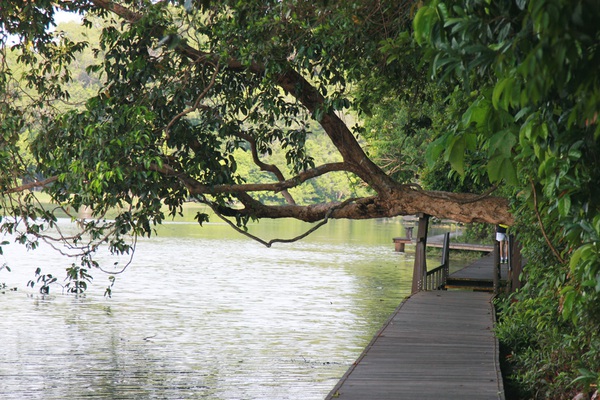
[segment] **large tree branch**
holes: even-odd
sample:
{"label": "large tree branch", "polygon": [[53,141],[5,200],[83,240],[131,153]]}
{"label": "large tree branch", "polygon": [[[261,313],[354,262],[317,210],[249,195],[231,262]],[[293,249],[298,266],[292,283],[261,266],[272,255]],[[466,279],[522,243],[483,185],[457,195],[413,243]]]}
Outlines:
{"label": "large tree branch", "polygon": [[56,181],[58,179],[57,175],[40,181],[36,181],[21,185],[17,187],[7,189],[2,192],[5,194],[9,194],[21,192],[32,189],[44,187]]}
{"label": "large tree branch", "polygon": [[[501,223],[513,224],[513,218],[508,211],[508,202],[505,198],[493,197],[480,198],[475,202],[468,201],[479,196],[466,194],[453,198],[431,197],[428,192],[406,188],[401,191],[395,191],[384,199],[378,196],[358,199],[341,207],[339,202],[302,206],[295,205],[269,206],[247,198],[243,201],[245,208],[238,209],[221,207],[218,212],[227,216],[245,215],[260,218],[293,218],[308,222],[315,222],[323,219],[327,216],[336,219],[358,219],[389,218],[401,215],[413,215],[419,213],[442,216],[462,223],[483,222],[496,224]],[[335,211],[330,212],[333,207]]]}
{"label": "large tree branch", "polygon": [[109,0],[92,0],[92,3],[98,7],[118,15],[122,18],[131,23],[135,23],[142,18],[141,14],[131,10],[119,4]]}
{"label": "large tree branch", "polygon": [[[247,141],[250,144],[253,161],[262,171],[270,172],[277,178],[279,182],[284,182],[285,178],[282,172],[276,165],[264,163],[259,157],[256,142],[256,140],[249,134],[241,132],[237,132],[236,136]],[[285,188],[281,193],[285,199],[288,204],[296,204],[293,198]]]}
{"label": "large tree branch", "polygon": [[178,171],[171,166],[165,164],[161,167],[155,164],[151,165],[151,169],[166,175],[178,178],[187,188],[192,195],[212,195],[228,193],[244,193],[262,191],[280,192],[284,190],[296,187],[310,179],[332,172],[339,171],[347,171],[347,164],[342,163],[331,163],[322,165],[305,171],[289,179],[283,181],[267,183],[245,184],[224,184],[212,186],[200,183],[195,179],[182,172]]}
{"label": "large tree branch", "polygon": [[[338,116],[332,108],[325,109],[322,118],[319,122],[342,156],[345,162],[349,164],[352,170],[374,190],[380,195],[385,197],[393,187],[397,186],[396,182],[377,166],[366,154],[348,127]],[[276,80],[282,88],[300,101],[313,114],[317,109],[325,107],[325,100],[321,93],[300,74],[291,68],[279,75]]]}
{"label": "large tree branch", "polygon": [[[290,67],[273,76],[273,81],[289,94],[297,99],[309,111],[315,115],[322,115],[320,123],[342,156],[344,163],[330,164],[307,171],[283,182],[248,185],[222,185],[210,186],[204,185],[185,175],[171,170],[160,170],[168,175],[177,176],[187,186],[190,193],[200,195],[206,194],[233,193],[244,195],[251,191],[265,190],[278,191],[294,187],[310,178],[332,170],[342,170],[353,172],[368,184],[378,195],[374,197],[362,199],[335,210],[331,214],[331,218],[350,218],[354,219],[386,217],[423,213],[464,222],[512,223],[512,217],[508,211],[508,201],[502,198],[472,195],[456,195],[425,192],[406,185],[399,185],[375,164],[365,153],[352,133],[331,107],[327,107],[325,99],[318,90],[305,79],[301,74]],[[251,215],[260,218],[278,218],[289,217],[307,221],[316,221],[324,218],[332,207],[337,207],[338,203],[323,204],[308,206],[287,205],[283,206],[267,206],[252,201],[252,206],[239,210],[231,209],[231,213]],[[174,50],[196,62],[219,62],[219,56],[204,52],[194,48],[185,42],[181,42]],[[264,66],[254,62],[245,64],[234,58],[225,61],[221,60],[223,68],[232,71],[248,72],[263,76],[266,72]],[[109,0],[91,0],[95,5],[115,13],[130,23],[134,23],[140,19],[140,15],[115,5]],[[160,28],[152,32],[159,40],[164,33]]]}

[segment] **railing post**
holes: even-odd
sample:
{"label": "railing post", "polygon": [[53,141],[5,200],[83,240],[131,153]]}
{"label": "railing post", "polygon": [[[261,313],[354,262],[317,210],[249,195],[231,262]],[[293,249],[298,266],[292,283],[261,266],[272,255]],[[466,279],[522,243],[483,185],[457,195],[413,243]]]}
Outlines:
{"label": "railing post", "polygon": [[422,290],[426,284],[425,280],[427,271],[426,258],[426,247],[429,215],[425,214],[418,214],[419,219],[418,224],[418,229],[416,241],[415,258],[413,272],[412,293]]}
{"label": "railing post", "polygon": [[441,287],[445,289],[446,282],[449,275],[449,256],[450,236],[450,232],[446,232],[444,236],[442,259],[443,270],[442,275],[442,281],[438,288]]}
{"label": "railing post", "polygon": [[500,280],[500,243],[495,240],[494,243],[494,262],[492,271],[493,275],[492,277],[493,285],[493,294],[497,294],[498,292]]}
{"label": "railing post", "polygon": [[507,264],[507,272],[506,289],[507,293],[512,291],[513,268],[513,256],[514,258],[513,249],[513,245],[514,235],[507,235],[507,251],[508,255]]}

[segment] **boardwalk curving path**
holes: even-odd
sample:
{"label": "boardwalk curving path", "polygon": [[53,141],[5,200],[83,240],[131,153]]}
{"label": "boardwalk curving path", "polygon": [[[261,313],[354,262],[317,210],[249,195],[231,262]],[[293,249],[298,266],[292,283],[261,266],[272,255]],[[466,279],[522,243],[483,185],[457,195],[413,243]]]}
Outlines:
{"label": "boardwalk curving path", "polygon": [[498,360],[498,343],[493,332],[494,314],[490,293],[463,291],[423,291],[412,295],[401,304],[378,334],[329,395],[327,399],[357,400],[416,399],[504,399],[503,383]]}

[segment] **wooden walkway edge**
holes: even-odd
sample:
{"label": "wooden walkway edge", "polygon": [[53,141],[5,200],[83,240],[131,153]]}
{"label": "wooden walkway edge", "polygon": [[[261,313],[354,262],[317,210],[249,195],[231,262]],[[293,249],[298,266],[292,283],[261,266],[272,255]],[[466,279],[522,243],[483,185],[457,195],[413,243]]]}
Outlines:
{"label": "wooden walkway edge", "polygon": [[493,331],[495,318],[491,293],[459,291],[420,291],[403,301],[356,362],[350,368],[326,399],[358,400],[415,399],[504,399],[503,383],[499,365],[498,343]]}

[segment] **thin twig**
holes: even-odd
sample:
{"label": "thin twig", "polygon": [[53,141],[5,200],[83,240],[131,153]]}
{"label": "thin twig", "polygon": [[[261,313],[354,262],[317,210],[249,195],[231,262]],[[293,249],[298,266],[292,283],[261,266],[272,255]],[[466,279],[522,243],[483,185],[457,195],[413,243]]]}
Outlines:
{"label": "thin twig", "polygon": [[555,256],[561,264],[565,264],[565,261],[557,250],[553,245],[550,240],[547,234],[538,209],[537,192],[533,180],[530,180],[531,185],[533,194],[534,208],[540,227],[542,233],[548,246],[549,246]]}
{"label": "thin twig", "polygon": [[331,215],[334,211],[344,207],[348,204],[357,200],[356,198],[350,198],[339,204],[330,208],[327,212],[323,220],[313,227],[302,234],[290,239],[273,239],[269,241],[266,241],[240,228],[220,213],[213,204],[205,200],[200,200],[200,202],[208,205],[218,217],[228,224],[236,231],[260,243],[269,248],[275,243],[291,243],[302,239],[308,236],[327,223]]}
{"label": "thin twig", "polygon": [[216,78],[219,72],[219,65],[214,65],[215,69],[213,74],[208,85],[204,89],[196,99],[192,106],[184,110],[174,117],[171,120],[168,124],[165,129],[165,138],[168,140],[170,136],[170,130],[173,125],[180,119],[196,110],[200,107],[200,103],[203,98],[207,95],[210,90],[215,84]]}
{"label": "thin twig", "polygon": [[132,250],[130,255],[129,260],[120,270],[116,271],[110,271],[106,270],[99,266],[97,267],[101,272],[114,275],[120,274],[124,272],[131,264],[133,262],[133,258],[135,253],[137,244],[138,236],[136,233],[133,238],[133,244],[131,247]]}

